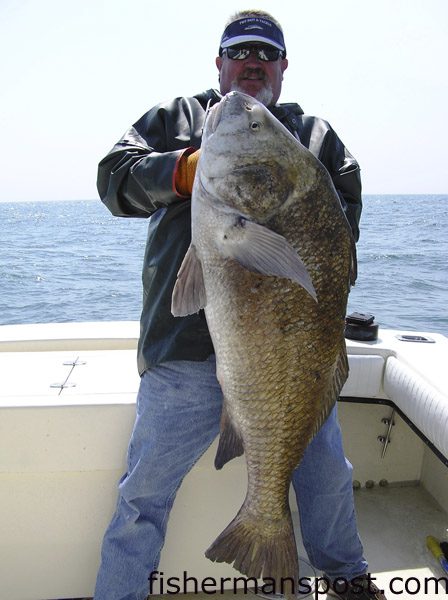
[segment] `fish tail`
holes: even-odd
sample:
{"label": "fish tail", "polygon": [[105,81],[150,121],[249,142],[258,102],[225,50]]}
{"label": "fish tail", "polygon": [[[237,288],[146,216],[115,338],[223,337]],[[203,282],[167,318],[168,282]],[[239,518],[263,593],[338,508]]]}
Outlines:
{"label": "fish tail", "polygon": [[289,510],[283,518],[276,521],[269,520],[263,527],[263,520],[256,519],[249,514],[243,505],[238,514],[207,550],[205,554],[212,562],[226,562],[233,565],[238,571],[250,578],[268,578],[275,582],[277,588],[287,578],[293,578],[294,581],[298,581],[298,564],[297,551],[291,515]]}

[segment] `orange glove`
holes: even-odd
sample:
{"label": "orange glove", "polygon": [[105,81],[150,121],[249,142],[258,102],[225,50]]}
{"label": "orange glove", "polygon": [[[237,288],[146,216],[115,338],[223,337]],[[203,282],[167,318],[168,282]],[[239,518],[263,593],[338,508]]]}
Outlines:
{"label": "orange glove", "polygon": [[191,196],[197,164],[200,154],[200,149],[190,154],[183,154],[180,158],[178,162],[175,174],[175,188],[178,193],[184,196]]}

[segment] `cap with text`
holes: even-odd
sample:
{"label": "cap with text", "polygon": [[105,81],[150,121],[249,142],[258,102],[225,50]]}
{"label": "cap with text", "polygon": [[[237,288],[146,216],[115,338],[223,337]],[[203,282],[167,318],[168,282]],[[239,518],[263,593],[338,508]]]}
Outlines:
{"label": "cap with text", "polygon": [[232,22],[226,27],[221,39],[220,48],[223,49],[233,46],[253,42],[257,42],[270,45],[282,51],[284,56],[286,56],[286,49],[282,32],[278,26],[271,20],[259,17],[246,17]]}

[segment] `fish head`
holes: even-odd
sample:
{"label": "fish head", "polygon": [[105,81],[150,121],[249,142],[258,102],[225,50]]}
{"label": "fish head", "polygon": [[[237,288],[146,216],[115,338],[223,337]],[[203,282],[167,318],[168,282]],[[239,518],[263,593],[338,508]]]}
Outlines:
{"label": "fish head", "polygon": [[266,222],[291,196],[312,186],[316,171],[315,165],[317,161],[300,143],[270,112],[263,104],[250,96],[239,92],[230,92],[217,104],[210,109],[205,122],[201,152],[197,175],[198,185],[207,196],[211,197],[242,214],[261,223]]}

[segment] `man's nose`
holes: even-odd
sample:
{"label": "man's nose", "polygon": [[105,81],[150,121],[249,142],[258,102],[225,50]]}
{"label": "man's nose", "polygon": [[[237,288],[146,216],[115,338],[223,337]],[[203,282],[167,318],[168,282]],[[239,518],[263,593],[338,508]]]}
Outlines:
{"label": "man's nose", "polygon": [[246,63],[253,63],[258,65],[261,61],[262,62],[258,55],[258,49],[254,48],[250,48],[250,51],[248,56],[245,60]]}

